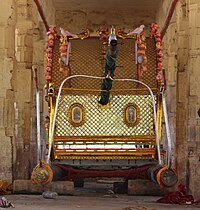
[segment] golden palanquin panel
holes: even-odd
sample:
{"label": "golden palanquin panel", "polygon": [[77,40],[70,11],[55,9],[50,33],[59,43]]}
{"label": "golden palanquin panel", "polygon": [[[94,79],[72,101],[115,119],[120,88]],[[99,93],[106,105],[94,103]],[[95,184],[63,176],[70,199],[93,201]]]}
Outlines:
{"label": "golden palanquin panel", "polygon": [[[76,95],[63,95],[60,101],[58,112],[56,120],[56,136],[135,136],[154,135],[153,118],[153,112],[151,99],[151,95],[111,95],[110,100],[110,109],[105,109],[99,108],[98,103],[98,95],[94,95],[92,94]],[[69,120],[69,110],[71,105],[76,103],[80,103],[84,108],[85,112],[85,121],[83,125],[79,127],[75,127]],[[138,113],[139,118],[138,123],[134,126],[129,126],[124,122],[125,108],[129,103],[135,104],[138,108]]]}
{"label": "golden palanquin panel", "polygon": [[[71,40],[72,52],[70,59],[71,75],[83,75],[102,76],[103,72],[101,62],[101,49],[102,45],[101,41],[97,38],[92,38],[94,39],[76,40]],[[101,87],[101,81],[99,80],[94,83],[95,82],[90,79],[86,78],[85,79],[77,78],[77,79],[71,81],[72,88],[85,88],[100,89]]]}
{"label": "golden palanquin panel", "polygon": [[62,74],[59,71],[60,66],[59,61],[60,55],[59,50],[59,46],[60,42],[57,38],[54,42],[53,55],[53,63],[52,78],[52,83],[54,84],[55,88],[59,88],[60,85],[64,78]]}
{"label": "golden palanquin panel", "polygon": [[[102,80],[98,79],[84,78],[78,77],[70,80],[71,88],[67,89],[65,84],[62,91],[57,113],[54,140],[54,155],[55,159],[155,159],[155,128],[153,120],[153,110],[151,96],[147,90],[141,85],[132,81],[124,82],[114,80],[110,98],[109,108],[100,108],[98,102],[101,89],[101,84]],[[70,40],[71,44],[70,63],[70,75],[89,75],[102,77],[104,72],[103,65],[105,61],[102,60],[102,42],[97,38],[88,38],[83,40]],[[135,39],[118,39],[119,55],[117,59],[117,67],[115,73],[115,78],[137,79],[137,66],[135,63]],[[148,71],[143,73],[145,83],[154,89],[154,96],[156,101],[158,93],[156,78],[157,73],[156,66],[156,52],[154,39],[146,38],[147,49],[146,53],[148,61]],[[53,55],[53,62],[52,81],[56,90],[57,90],[64,79],[63,75],[59,72],[59,40],[56,40]],[[69,112],[71,107],[76,103],[84,107],[84,122],[77,126],[70,122],[71,117]],[[134,104],[137,108],[138,121],[134,126],[130,126],[124,121],[125,109],[128,104]]]}

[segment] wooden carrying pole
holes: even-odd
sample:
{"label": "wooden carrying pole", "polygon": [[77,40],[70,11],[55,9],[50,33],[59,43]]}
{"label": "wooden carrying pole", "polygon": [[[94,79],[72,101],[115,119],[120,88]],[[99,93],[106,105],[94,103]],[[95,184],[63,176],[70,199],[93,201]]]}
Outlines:
{"label": "wooden carrying pole", "polygon": [[40,129],[41,131],[40,120],[40,94],[38,86],[37,70],[37,67],[33,67],[33,72],[35,80],[36,86],[36,108],[37,124],[37,162],[40,162],[42,160],[41,147],[41,134]]}
{"label": "wooden carrying pole", "polygon": [[34,0],[35,4],[36,4],[37,8],[42,20],[43,20],[43,22],[45,26],[47,33],[49,30],[49,26],[45,17],[44,12],[40,3],[39,4],[39,0]]}
{"label": "wooden carrying pole", "polygon": [[166,32],[169,25],[174,12],[176,7],[176,5],[178,1],[179,0],[173,0],[170,7],[168,14],[163,27],[161,31],[161,37],[163,38]]}

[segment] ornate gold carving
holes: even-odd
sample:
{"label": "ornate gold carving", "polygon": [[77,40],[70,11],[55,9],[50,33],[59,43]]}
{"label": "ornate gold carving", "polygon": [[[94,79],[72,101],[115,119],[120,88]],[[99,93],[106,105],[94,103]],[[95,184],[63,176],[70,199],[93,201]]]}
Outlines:
{"label": "ornate gold carving", "polygon": [[[99,109],[97,101],[99,93],[100,81],[84,78],[85,79],[74,78],[71,82],[72,88],[63,88],[62,95],[59,106],[56,122],[53,150],[54,159],[108,159],[155,159],[156,155],[155,142],[155,136],[153,122],[153,112],[151,98],[147,90],[143,90],[141,87],[131,83],[119,82],[115,81],[114,88],[112,91],[112,98],[110,102],[111,109]],[[82,41],[82,37],[87,38],[88,34],[86,30],[77,37],[69,40],[73,43],[73,51],[71,55],[74,62],[71,63],[71,74],[82,74],[93,75],[94,69],[101,69],[101,62],[97,62],[97,56],[103,54],[102,43],[103,39],[93,38],[89,38]],[[119,66],[126,66],[126,72],[122,69],[118,68],[118,75],[124,78],[136,78],[137,70],[135,64],[135,60],[131,59],[135,53],[133,45],[135,37],[127,37],[125,32],[117,32],[118,37],[125,36],[123,41],[127,47],[125,48],[119,44],[120,51]],[[68,146],[79,144],[81,140],[87,144],[100,145],[102,140],[106,146],[112,141],[115,143],[122,142],[121,144],[130,144],[134,143],[138,148],[137,153],[134,149],[126,152],[115,151],[91,151],[87,149],[73,152],[66,151]],[[144,76],[144,82],[151,87],[157,87],[156,78],[156,50],[154,40],[147,38],[147,48],[148,66],[149,70]],[[129,103],[134,103],[138,106],[137,116],[141,119],[138,118],[138,123],[133,126],[128,126],[124,121],[124,107]],[[52,81],[55,85],[55,90],[58,89],[63,79],[58,73],[59,63],[57,62],[59,55],[59,42],[55,39],[53,66],[52,77]],[[79,104],[83,108],[81,120],[77,120],[72,119],[72,109],[74,104]],[[51,119],[53,119],[55,100],[50,101],[51,113]],[[141,146],[148,145],[152,150],[147,152]],[[158,89],[154,89],[154,97],[158,100]],[[101,76],[101,71],[96,71],[97,76]],[[88,58],[90,58],[90,65],[88,65]],[[77,110],[80,111],[80,106]],[[82,126],[81,129],[77,126]],[[104,45],[106,49],[107,44]]]}
{"label": "ornate gold carving", "polygon": [[139,122],[140,116],[139,110],[137,105],[133,103],[129,103],[125,106],[124,111],[124,121],[126,125],[130,127],[130,126],[134,126]]}
{"label": "ornate gold carving", "polygon": [[116,30],[116,33],[117,37],[124,39],[129,38],[135,39],[136,37],[135,33],[134,35],[128,35],[128,33],[123,30],[125,29],[122,28],[120,28]]}
{"label": "ornate gold carving", "polygon": [[85,28],[87,29],[83,29],[82,32],[78,33],[80,34],[76,34],[78,35],[69,39],[79,39],[83,40],[90,37],[90,33],[89,29]]}
{"label": "ornate gold carving", "polygon": [[[56,152],[55,155],[55,159],[64,160],[64,159],[67,160],[111,160],[109,159],[116,160],[128,160],[126,159],[133,160],[154,160],[155,158],[156,151],[155,149],[151,151],[150,152],[145,154],[146,153],[141,152],[137,154],[129,153],[131,154],[126,154],[110,153],[104,154],[106,153],[95,155],[96,154],[91,154],[93,155],[87,153],[83,154],[77,153],[79,154],[72,154],[67,153],[67,155],[65,154],[61,154]],[[164,152],[162,150],[161,154],[162,158],[164,156]]]}
{"label": "ornate gold carving", "polygon": [[[153,112],[151,99],[151,95],[139,95],[140,91],[134,92],[134,95],[122,95],[118,94],[118,95],[113,94],[111,100],[110,105],[110,109],[102,109],[98,108],[98,95],[93,95],[92,99],[91,96],[93,94],[86,94],[83,90],[83,95],[77,91],[75,95],[63,95],[63,96],[59,103],[59,107],[57,116],[56,120],[57,122],[55,131],[55,135],[64,137],[65,136],[69,136],[73,138],[75,136],[91,136],[95,137],[100,136],[129,136],[129,138],[135,135],[139,136],[144,135],[152,135],[154,130],[153,125]],[[87,114],[87,118],[86,118],[81,130],[76,127],[72,127],[68,119],[68,110],[73,103],[79,103],[83,105]],[[124,107],[129,103],[133,103],[133,102],[137,105],[140,112],[140,119],[137,126],[127,126],[124,122]]]}
{"label": "ornate gold carving", "polygon": [[157,119],[158,133],[158,137],[159,141],[161,141],[162,135],[162,119],[163,115],[162,112],[163,114],[162,101],[162,96],[160,93],[157,97],[157,102],[158,100],[157,107]]}
{"label": "ornate gold carving", "polygon": [[97,142],[107,142],[111,141],[118,142],[125,142],[123,143],[130,142],[137,142],[150,143],[150,141],[153,145],[155,142],[155,135],[139,135],[125,136],[117,135],[115,136],[56,136],[56,138],[54,138],[54,142],[67,142],[71,141],[76,142],[82,142],[80,141],[87,142],[91,142],[91,140],[94,144]]}
{"label": "ornate gold carving", "polygon": [[104,24],[102,27],[101,25],[99,29],[98,29],[100,40],[102,41],[101,56],[101,61],[102,69],[104,70],[105,61],[106,59],[106,51],[108,44],[109,35],[108,26],[107,28]]}
{"label": "ornate gold carving", "polygon": [[69,107],[68,114],[68,119],[71,125],[73,125],[75,127],[82,126],[84,124],[85,120],[85,110],[82,104],[79,103],[75,103],[73,104]]}
{"label": "ornate gold carving", "polygon": [[99,32],[100,41],[101,39],[104,45],[105,43],[107,46],[108,42],[109,34],[108,27],[104,25],[102,25],[102,27],[101,25],[97,31]]}

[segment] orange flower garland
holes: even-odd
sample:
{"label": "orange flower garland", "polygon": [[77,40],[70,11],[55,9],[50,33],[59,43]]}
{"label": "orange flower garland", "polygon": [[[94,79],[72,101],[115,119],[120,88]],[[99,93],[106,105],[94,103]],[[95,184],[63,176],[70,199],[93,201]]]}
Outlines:
{"label": "orange flower garland", "polygon": [[154,37],[156,42],[157,61],[157,65],[156,69],[158,70],[158,73],[156,77],[157,81],[163,83],[164,80],[163,75],[163,55],[162,48],[163,50],[162,45],[162,38],[160,32],[159,33],[159,28],[158,24],[152,23],[150,29],[150,36],[151,38]]}
{"label": "orange flower garland", "polygon": [[146,38],[144,34],[142,32],[141,34],[137,34],[137,41],[136,39],[137,47],[137,59],[138,69],[137,67],[138,73],[138,80],[143,81],[143,72],[146,72],[147,70],[147,65],[146,48],[146,41],[145,43]]}
{"label": "orange flower garland", "polygon": [[100,38],[100,39],[102,42],[102,50],[101,52],[102,58],[101,60],[102,68],[104,68],[104,64],[106,59],[106,51],[108,44],[109,32],[107,27],[105,26],[101,26],[98,30]]}
{"label": "orange flower garland", "polygon": [[62,75],[65,77],[68,77],[69,76],[68,61],[69,58],[67,56],[69,52],[67,51],[69,50],[68,47],[69,43],[67,39],[67,37],[66,37],[61,34],[60,41],[60,48],[59,46],[60,56],[59,61],[60,67],[59,72],[63,74]]}
{"label": "orange flower garland", "polygon": [[46,52],[47,61],[46,66],[46,72],[45,77],[47,82],[51,82],[52,77],[51,76],[52,71],[53,53],[54,42],[56,35],[56,27],[52,25],[52,26],[49,27],[49,31],[47,32],[48,40],[48,46]]}

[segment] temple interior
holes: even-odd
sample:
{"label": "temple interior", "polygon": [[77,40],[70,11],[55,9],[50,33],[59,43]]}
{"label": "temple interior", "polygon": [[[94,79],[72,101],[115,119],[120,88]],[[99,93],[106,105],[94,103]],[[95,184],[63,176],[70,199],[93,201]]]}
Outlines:
{"label": "temple interior", "polygon": [[145,179],[167,188],[183,183],[187,188],[188,193],[198,197],[200,193],[200,94],[199,75],[200,50],[199,28],[200,0],[105,0],[10,0],[2,2],[0,9],[0,81],[1,92],[0,97],[1,115],[0,128],[0,145],[1,149],[0,180],[10,183],[14,183],[18,180],[31,180],[37,184],[45,185],[51,182],[60,180],[77,182],[85,179],[101,177],[112,178],[124,178],[128,183],[128,188],[132,188],[130,180]]}

